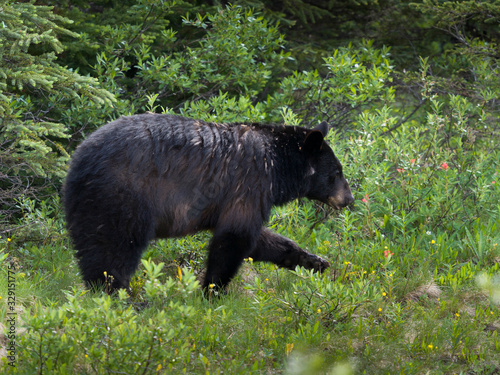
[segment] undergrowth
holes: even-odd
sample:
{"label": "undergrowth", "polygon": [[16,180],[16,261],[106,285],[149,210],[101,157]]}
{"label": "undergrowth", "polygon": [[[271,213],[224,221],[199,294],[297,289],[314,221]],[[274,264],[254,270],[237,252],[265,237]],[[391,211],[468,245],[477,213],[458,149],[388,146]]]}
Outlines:
{"label": "undergrowth", "polygon": [[[351,128],[330,134],[329,141],[344,166],[344,172],[353,186],[356,202],[350,208],[337,212],[313,202],[302,201],[275,208],[268,226],[331,262],[331,267],[319,275],[301,269],[286,271],[248,258],[226,294],[203,297],[200,287],[209,232],[180,239],[155,241],[144,254],[141,267],[132,281],[130,296],[123,291],[114,297],[86,291],[82,285],[57,199],[36,204],[29,200],[19,200],[19,228],[0,239],[1,274],[0,281],[0,320],[3,330],[0,368],[2,373],[33,374],[170,373],[237,374],[241,373],[334,374],[362,373],[373,374],[401,374],[444,373],[491,374],[500,372],[500,230],[500,164],[497,129],[488,128],[484,109],[455,96],[437,96],[425,91],[431,83],[425,61],[421,61],[422,97],[430,103],[424,115],[398,124],[398,106],[390,101],[373,110],[361,111]],[[301,122],[286,109],[282,114],[290,124]],[[13,361],[9,349],[11,332],[16,342]]]}

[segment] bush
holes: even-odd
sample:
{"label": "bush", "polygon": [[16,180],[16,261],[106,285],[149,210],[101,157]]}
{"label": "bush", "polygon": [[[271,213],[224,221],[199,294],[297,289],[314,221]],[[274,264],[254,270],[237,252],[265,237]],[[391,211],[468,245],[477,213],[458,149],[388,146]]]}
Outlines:
{"label": "bush", "polygon": [[61,34],[76,38],[77,35],[59,25],[71,21],[53,13],[50,7],[34,5],[30,3],[14,3],[8,2],[3,5],[0,14],[0,20],[3,26],[0,30],[0,117],[0,201],[0,221],[4,221],[18,211],[12,203],[22,195],[39,198],[52,194],[65,174],[65,166],[70,156],[65,148],[66,140],[69,136],[68,125],[62,120],[61,112],[68,112],[69,107],[91,101],[93,106],[111,105],[114,97],[108,92],[99,88],[97,80],[79,75],[78,73],[58,65],[56,54],[62,53],[64,48],[58,38]]}

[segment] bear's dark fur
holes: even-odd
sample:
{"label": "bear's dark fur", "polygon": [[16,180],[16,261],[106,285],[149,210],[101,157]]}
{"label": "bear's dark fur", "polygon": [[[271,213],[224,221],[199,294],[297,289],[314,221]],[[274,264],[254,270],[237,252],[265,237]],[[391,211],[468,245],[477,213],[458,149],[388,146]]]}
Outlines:
{"label": "bear's dark fur", "polygon": [[354,199],[342,172],[341,164],[324,140],[329,128],[325,122],[312,130],[299,127],[208,123],[171,115],[143,114],[119,119],[104,126],[88,137],[75,151],[66,181],[64,202],[68,227],[76,250],[83,279],[90,287],[106,282],[105,271],[112,281],[112,289],[127,288],[131,277],[138,265],[142,252],[152,239],[184,236],[204,229],[214,232],[210,244],[204,288],[211,284],[222,289],[235,274],[245,257],[250,257],[257,261],[267,261],[292,269],[298,265],[319,271],[329,266],[328,262],[303,250],[292,241],[263,227],[269,216],[273,205],[281,205],[297,198],[305,197],[322,201],[338,209],[352,203]]}

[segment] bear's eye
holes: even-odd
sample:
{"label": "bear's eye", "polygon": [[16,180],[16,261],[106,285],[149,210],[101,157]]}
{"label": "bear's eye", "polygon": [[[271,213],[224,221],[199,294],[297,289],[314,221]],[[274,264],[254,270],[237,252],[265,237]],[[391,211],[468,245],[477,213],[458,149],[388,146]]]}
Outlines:
{"label": "bear's eye", "polygon": [[336,179],[341,177],[341,171],[338,171],[337,169],[337,171],[333,173],[333,174],[329,176],[329,183],[333,184]]}

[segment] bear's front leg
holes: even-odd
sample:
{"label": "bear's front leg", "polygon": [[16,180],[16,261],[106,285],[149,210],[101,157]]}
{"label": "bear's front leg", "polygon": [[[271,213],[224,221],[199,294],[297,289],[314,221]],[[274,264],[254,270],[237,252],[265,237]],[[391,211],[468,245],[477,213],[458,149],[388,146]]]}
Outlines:
{"label": "bear's front leg", "polygon": [[255,237],[258,235],[244,234],[232,231],[221,231],[215,233],[209,246],[209,252],[208,256],[207,269],[203,286],[204,291],[208,292],[209,289],[220,290],[224,290],[226,286],[234,276],[243,262],[244,258],[248,257],[255,244]]}
{"label": "bear's front leg", "polygon": [[289,239],[273,232],[266,228],[262,228],[261,232],[256,245],[250,255],[254,261],[265,261],[274,263],[278,266],[294,270],[296,266],[301,266],[307,269],[311,269],[317,272],[321,272],[330,266],[329,262],[300,248],[299,246]]}

